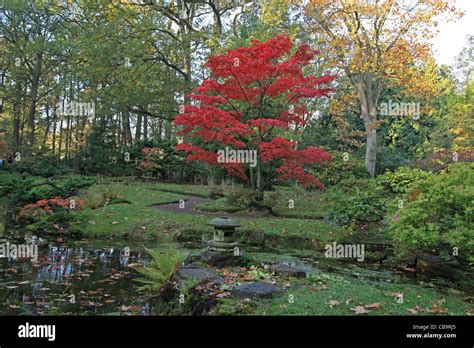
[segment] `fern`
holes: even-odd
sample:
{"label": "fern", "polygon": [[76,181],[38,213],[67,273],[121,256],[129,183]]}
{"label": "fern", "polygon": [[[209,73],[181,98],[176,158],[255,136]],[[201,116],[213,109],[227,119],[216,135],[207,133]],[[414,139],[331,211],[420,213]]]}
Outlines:
{"label": "fern", "polygon": [[142,283],[142,286],[138,287],[137,291],[158,292],[171,280],[171,278],[177,269],[180,261],[180,256],[178,251],[174,245],[169,245],[163,249],[157,250],[146,249],[152,260],[148,266],[137,270],[143,277],[136,279],[136,281]]}

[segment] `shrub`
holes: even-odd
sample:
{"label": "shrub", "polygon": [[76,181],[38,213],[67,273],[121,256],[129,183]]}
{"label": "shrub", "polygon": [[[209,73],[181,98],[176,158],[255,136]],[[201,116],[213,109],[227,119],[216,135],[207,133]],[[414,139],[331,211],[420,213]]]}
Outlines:
{"label": "shrub", "polygon": [[95,177],[85,176],[70,176],[64,180],[60,186],[67,194],[72,195],[77,194],[81,188],[82,189],[87,188],[95,184],[97,180]]}
{"label": "shrub", "polygon": [[318,180],[326,186],[332,186],[337,184],[344,179],[355,178],[368,178],[368,173],[363,162],[355,158],[351,155],[348,156],[347,161],[344,160],[344,154],[340,153],[333,156],[333,160],[322,165],[318,165],[318,168],[312,173],[315,177]]}
{"label": "shrub", "polygon": [[35,201],[48,199],[53,197],[62,196],[64,192],[59,188],[48,185],[42,185],[40,186],[33,187],[23,196],[23,200],[27,202],[35,202]]}
{"label": "shrub", "polygon": [[0,176],[0,195],[1,197],[5,197],[15,192],[22,191],[22,187],[24,186],[21,179],[16,175],[8,173],[1,173]]}
{"label": "shrub", "polygon": [[472,149],[467,149],[455,151],[444,149],[440,149],[426,154],[424,158],[416,162],[416,166],[422,168],[422,169],[437,172],[444,170],[451,164],[458,162],[474,162],[474,149],[470,148]]}
{"label": "shrub", "polygon": [[265,192],[263,201],[258,199],[258,192],[247,188],[233,188],[229,190],[226,199],[226,201],[229,206],[244,209],[255,208],[255,209],[272,213],[278,202],[280,195],[278,192],[274,191]]}
{"label": "shrub", "polygon": [[246,209],[247,208],[257,205],[256,200],[257,193],[253,190],[246,188],[231,188],[227,196],[227,200],[228,204]]}
{"label": "shrub", "polygon": [[140,175],[143,175],[149,173],[154,176],[158,176],[163,169],[160,163],[164,157],[164,152],[161,148],[157,147],[152,148],[148,147],[144,147],[141,151],[143,158],[137,165],[137,169]]}
{"label": "shrub", "polygon": [[88,191],[83,197],[85,201],[85,206],[92,209],[95,209],[114,202],[120,201],[124,198],[121,194],[121,186],[116,184],[107,184],[105,185],[99,185],[95,186]]}
{"label": "shrub", "polygon": [[347,178],[349,179],[344,179],[339,182],[336,186],[331,187],[327,190],[327,194],[329,195],[342,193],[350,195],[356,191],[363,191],[376,188],[372,179],[367,178],[363,179],[355,178]]}
{"label": "shrub", "polygon": [[87,217],[79,211],[63,210],[50,215],[43,215],[38,217],[34,223],[31,223],[26,226],[26,229],[31,232],[38,233],[57,233],[80,234]]}
{"label": "shrub", "polygon": [[474,240],[472,236],[472,228],[474,220],[474,163],[459,163],[450,165],[446,170],[419,183],[407,192],[402,209],[397,209],[394,205],[391,210],[390,231],[393,237],[397,253],[403,254],[421,251],[434,250],[438,252],[448,251],[452,255],[452,248],[457,247],[460,254],[472,259],[474,251]]}
{"label": "shrub", "polygon": [[60,180],[54,181],[49,179],[30,177],[23,179],[17,175],[7,174],[2,174],[0,177],[0,196],[9,198],[13,205],[21,206],[27,203],[33,203],[42,200],[49,199],[53,197],[66,197],[74,195],[78,193],[79,189],[93,185],[95,182],[95,178],[91,177],[68,177],[62,183]]}
{"label": "shrub", "polygon": [[269,191],[271,192],[266,192],[264,196],[264,202],[265,206],[269,207],[272,211],[278,206],[281,199],[281,193],[278,191]]}
{"label": "shrub", "polygon": [[341,225],[355,225],[382,220],[386,210],[385,203],[373,180],[349,179],[351,180],[344,180],[328,192],[328,197],[332,198],[333,203],[326,217],[329,220]]}
{"label": "shrub", "polygon": [[380,150],[377,156],[376,171],[378,173],[383,173],[388,170],[394,171],[399,167],[408,165],[410,161],[406,153],[405,153],[399,149],[383,146]]}
{"label": "shrub", "polygon": [[[35,203],[26,205],[20,210],[18,215],[20,222],[27,224],[27,228],[29,231],[40,232],[64,232],[65,229],[70,226],[72,221],[77,221],[82,222],[79,215],[75,215],[76,211],[72,209],[71,204],[72,200],[64,199],[57,197],[53,197],[55,198],[40,200]],[[84,201],[78,198],[74,200],[75,205],[74,209],[77,209],[84,205]]]}
{"label": "shrub", "polygon": [[56,165],[56,157],[43,154],[39,154],[35,156],[23,156],[20,161],[14,161],[10,168],[11,171],[19,173],[26,173],[33,176],[50,177],[61,175],[67,175],[72,173],[72,169],[67,166],[63,165]]}
{"label": "shrub", "polygon": [[[20,210],[18,215],[22,219],[26,221],[34,221],[36,217],[47,215],[51,215],[57,212],[71,209],[72,200],[64,199],[57,197],[53,197],[55,198],[40,200],[35,203],[26,205]],[[75,199],[74,202],[76,208],[84,205],[84,201],[81,199]]]}
{"label": "shrub", "polygon": [[178,251],[174,245],[170,245],[161,250],[155,250],[145,249],[151,257],[151,263],[147,266],[136,270],[143,276],[135,280],[138,282],[144,284],[138,288],[139,291],[158,292],[166,285],[170,282],[173,275],[179,267],[180,260],[180,256]]}
{"label": "shrub", "polygon": [[211,187],[210,188],[208,197],[211,199],[217,199],[225,196],[224,195],[224,194],[222,186],[213,184],[209,186]]}
{"label": "shrub", "polygon": [[394,171],[388,171],[382,175],[378,176],[376,180],[379,186],[384,189],[392,193],[405,193],[416,184],[421,181],[428,179],[432,174],[419,169],[415,169],[407,167],[401,167]]}

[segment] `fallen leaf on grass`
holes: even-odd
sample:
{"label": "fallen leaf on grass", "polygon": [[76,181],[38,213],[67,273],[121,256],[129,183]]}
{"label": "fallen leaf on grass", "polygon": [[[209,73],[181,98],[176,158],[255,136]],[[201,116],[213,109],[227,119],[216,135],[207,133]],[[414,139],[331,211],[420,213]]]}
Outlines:
{"label": "fallen leaf on grass", "polygon": [[130,268],[134,268],[140,267],[144,266],[140,263],[131,263],[127,266]]}
{"label": "fallen leaf on grass", "polygon": [[385,296],[402,297],[403,295],[403,293],[399,292],[390,292],[388,293],[384,293]]}
{"label": "fallen leaf on grass", "polygon": [[339,305],[340,303],[339,301],[335,300],[330,300],[328,303],[328,305],[332,308],[335,306]]}
{"label": "fallen leaf on grass", "polygon": [[126,312],[133,311],[135,312],[140,310],[141,308],[138,306],[131,305],[129,306],[121,305],[123,306],[119,307],[121,311]]}
{"label": "fallen leaf on grass", "polygon": [[391,296],[395,297],[397,303],[403,303],[403,299],[404,297],[403,293],[399,292],[390,292],[388,293],[384,293],[385,296]]}
{"label": "fallen leaf on grass", "polygon": [[368,310],[363,306],[355,306],[357,307],[350,308],[350,310],[355,312],[355,314],[365,314],[371,312]]}
{"label": "fallen leaf on grass", "polygon": [[380,303],[373,303],[371,304],[361,305],[351,308],[350,309],[350,310],[355,312],[355,314],[365,314],[370,312],[370,310],[377,309],[381,308],[381,307]]}
{"label": "fallen leaf on grass", "polygon": [[381,307],[380,303],[374,303],[365,305],[364,304],[364,308],[369,309],[377,309],[381,308]]}
{"label": "fallen leaf on grass", "polygon": [[443,304],[447,301],[444,299],[440,299],[442,300],[438,300],[433,304],[431,309],[426,309],[426,312],[436,314],[445,314],[449,313],[449,312],[448,308],[443,307]]}
{"label": "fallen leaf on grass", "polygon": [[421,306],[417,305],[413,308],[407,308],[406,311],[408,314],[417,314],[424,311],[424,310]]}

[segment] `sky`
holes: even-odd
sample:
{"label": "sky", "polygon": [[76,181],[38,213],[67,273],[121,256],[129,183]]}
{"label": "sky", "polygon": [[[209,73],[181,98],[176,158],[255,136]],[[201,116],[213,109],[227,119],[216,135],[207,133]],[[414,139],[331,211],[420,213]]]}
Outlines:
{"label": "sky", "polygon": [[455,0],[455,6],[465,12],[464,16],[456,22],[444,23],[440,23],[438,36],[433,39],[433,46],[435,51],[435,55],[438,63],[450,65],[454,63],[455,58],[466,44],[466,36],[469,34],[474,35],[474,0]]}

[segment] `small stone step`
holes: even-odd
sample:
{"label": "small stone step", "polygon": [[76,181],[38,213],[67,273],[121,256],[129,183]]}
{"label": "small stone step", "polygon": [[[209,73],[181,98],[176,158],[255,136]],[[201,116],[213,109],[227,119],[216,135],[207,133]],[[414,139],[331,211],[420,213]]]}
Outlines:
{"label": "small stone step", "polygon": [[276,291],[277,293],[277,287],[271,284],[263,282],[250,282],[234,287],[232,291],[233,297],[240,299],[251,298],[271,298]]}
{"label": "small stone step", "polygon": [[274,264],[269,266],[268,269],[270,272],[274,273],[279,276],[286,277],[302,278],[306,278],[306,271],[303,267],[297,266],[292,266],[288,264],[284,263],[280,263],[278,264]]}
{"label": "small stone step", "polygon": [[223,278],[216,274],[214,270],[207,268],[189,265],[183,267],[179,270],[178,275],[181,279],[186,279],[193,278],[200,281],[212,281],[218,283],[223,283]]}

